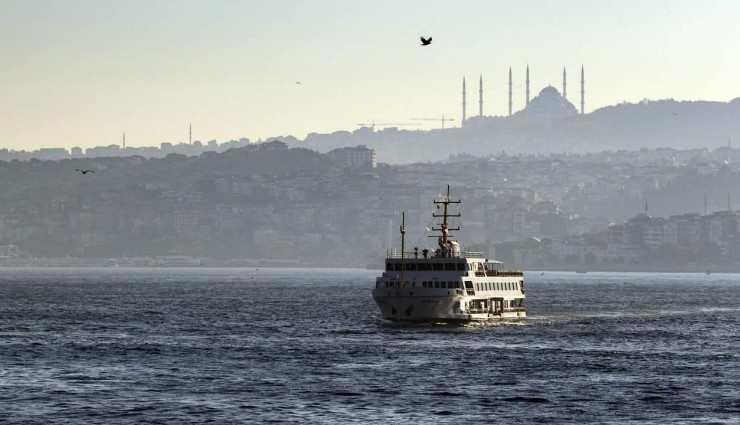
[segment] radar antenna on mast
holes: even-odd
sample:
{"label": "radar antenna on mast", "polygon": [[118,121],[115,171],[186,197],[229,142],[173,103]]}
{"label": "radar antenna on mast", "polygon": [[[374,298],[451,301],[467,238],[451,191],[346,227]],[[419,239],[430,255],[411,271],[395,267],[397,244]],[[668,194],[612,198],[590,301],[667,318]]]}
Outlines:
{"label": "radar antenna on mast", "polygon": [[405,251],[405,212],[402,212],[402,220],[400,225],[401,241],[401,269],[399,279],[399,286],[405,286],[404,279],[404,275],[405,263],[404,265],[405,254],[404,249]]}
{"label": "radar antenna on mast", "polygon": [[[452,246],[449,236],[449,231],[453,230],[456,231],[460,230],[459,227],[455,228],[450,228],[448,224],[448,217],[461,217],[460,213],[452,214],[447,211],[450,204],[458,204],[462,202],[459,199],[454,201],[450,199],[450,194],[449,196],[450,189],[448,184],[446,198],[440,201],[434,200],[433,203],[436,204],[439,209],[439,203],[443,205],[443,214],[433,214],[433,217],[442,217],[443,221],[438,228],[432,228],[432,230],[441,232],[441,236],[439,242],[440,248],[445,252]],[[431,237],[439,237],[435,235],[430,236]]]}

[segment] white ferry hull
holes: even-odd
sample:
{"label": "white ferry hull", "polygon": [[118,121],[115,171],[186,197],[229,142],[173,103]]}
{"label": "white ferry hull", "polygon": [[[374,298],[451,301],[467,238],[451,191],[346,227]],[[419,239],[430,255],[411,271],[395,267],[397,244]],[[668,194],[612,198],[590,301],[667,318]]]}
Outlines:
{"label": "white ferry hull", "polygon": [[380,310],[383,319],[399,322],[467,322],[513,320],[523,319],[527,317],[524,308],[497,309],[495,303],[491,302],[482,310],[472,311],[464,307],[471,301],[480,301],[480,298],[463,296],[441,297],[420,297],[396,295],[384,295],[377,294],[373,297]]}

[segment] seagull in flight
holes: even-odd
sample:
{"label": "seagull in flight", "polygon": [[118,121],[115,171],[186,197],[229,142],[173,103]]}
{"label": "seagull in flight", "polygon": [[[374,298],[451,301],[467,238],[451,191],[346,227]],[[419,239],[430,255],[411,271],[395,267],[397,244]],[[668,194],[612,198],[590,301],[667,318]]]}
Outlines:
{"label": "seagull in flight", "polygon": [[85,169],[86,170],[81,169],[77,169],[74,171],[78,171],[82,173],[82,174],[93,173],[95,172],[93,170]]}
{"label": "seagull in flight", "polygon": [[297,85],[301,85],[301,82],[300,81],[296,81],[295,84]]}
{"label": "seagull in flight", "polygon": [[425,46],[430,45],[432,41],[432,37],[430,37],[427,39],[426,39],[422,36],[421,38],[420,36],[421,42],[422,44],[420,45]]}

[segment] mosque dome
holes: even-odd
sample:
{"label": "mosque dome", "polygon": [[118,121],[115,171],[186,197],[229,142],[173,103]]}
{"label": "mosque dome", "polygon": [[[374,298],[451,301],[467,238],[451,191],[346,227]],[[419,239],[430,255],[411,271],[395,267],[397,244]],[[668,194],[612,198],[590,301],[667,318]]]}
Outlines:
{"label": "mosque dome", "polygon": [[556,89],[552,86],[547,86],[541,90],[538,96],[552,97],[555,96],[559,97],[561,95],[560,94],[557,89]]}
{"label": "mosque dome", "polygon": [[577,115],[577,111],[576,107],[561,95],[557,89],[551,86],[547,86],[541,90],[539,94],[530,101],[523,111],[526,115],[530,115],[558,117],[573,115]]}

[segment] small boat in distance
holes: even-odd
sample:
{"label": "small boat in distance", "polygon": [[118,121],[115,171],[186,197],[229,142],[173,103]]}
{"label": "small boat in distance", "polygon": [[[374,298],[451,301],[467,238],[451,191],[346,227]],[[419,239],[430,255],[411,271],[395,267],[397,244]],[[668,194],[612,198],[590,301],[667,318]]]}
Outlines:
{"label": "small boat in distance", "polygon": [[458,242],[452,239],[449,232],[460,228],[449,228],[449,217],[460,217],[460,213],[452,214],[448,210],[451,204],[460,204],[460,200],[454,201],[450,199],[448,185],[446,198],[432,201],[438,207],[442,206],[442,214],[431,214],[443,219],[438,228],[431,229],[439,232],[438,241],[439,247],[434,250],[414,248],[413,252],[405,252],[405,214],[402,215],[400,252],[391,250],[387,253],[384,272],[378,277],[372,295],[384,319],[395,321],[420,322],[465,322],[510,319],[520,319],[526,317],[524,279],[522,270],[505,270],[502,262],[486,258],[482,252],[462,251]]}

